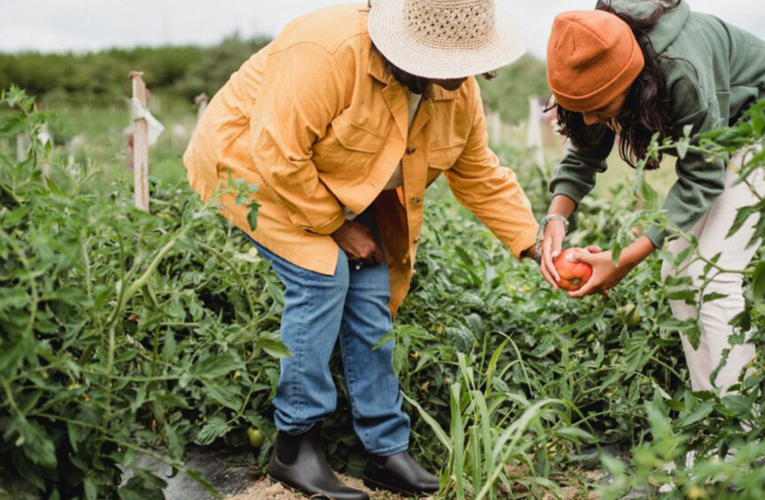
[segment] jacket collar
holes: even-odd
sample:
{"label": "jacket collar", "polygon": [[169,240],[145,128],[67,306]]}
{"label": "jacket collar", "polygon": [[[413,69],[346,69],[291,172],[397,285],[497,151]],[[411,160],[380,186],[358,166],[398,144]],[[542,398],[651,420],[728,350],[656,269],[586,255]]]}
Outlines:
{"label": "jacket collar", "polygon": [[370,48],[368,68],[368,73],[373,77],[382,83],[389,85],[396,82],[394,78],[386,69],[382,58],[379,52],[373,48]]}

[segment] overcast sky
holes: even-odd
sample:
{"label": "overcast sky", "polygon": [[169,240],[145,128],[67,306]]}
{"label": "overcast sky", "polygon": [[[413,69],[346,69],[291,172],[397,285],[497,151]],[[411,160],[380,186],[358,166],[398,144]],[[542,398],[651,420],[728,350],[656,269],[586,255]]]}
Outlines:
{"label": "overcast sky", "polygon": [[[236,31],[246,37],[261,34],[273,36],[292,18],[327,5],[346,2],[335,0],[0,0],[0,51],[6,52],[24,50],[55,51],[85,51],[117,46],[177,44],[211,44]],[[554,16],[561,11],[593,8],[596,0],[497,0],[499,5],[516,16],[527,30],[532,53],[542,56],[545,52],[546,41]],[[765,0],[688,0],[693,9],[714,14],[765,38]]]}

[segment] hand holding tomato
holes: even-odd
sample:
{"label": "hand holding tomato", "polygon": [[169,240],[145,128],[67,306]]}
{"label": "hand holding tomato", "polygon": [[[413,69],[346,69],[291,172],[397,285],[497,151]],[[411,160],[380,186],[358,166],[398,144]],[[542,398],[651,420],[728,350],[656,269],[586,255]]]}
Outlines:
{"label": "hand holding tomato", "polygon": [[581,262],[574,262],[572,256],[577,252],[581,252],[583,249],[569,248],[559,255],[554,261],[554,266],[560,277],[558,283],[560,287],[567,291],[571,292],[579,290],[589,281],[592,276],[593,270],[589,264]]}
{"label": "hand holding tomato", "polygon": [[566,235],[566,230],[562,221],[553,219],[548,222],[546,227],[542,247],[541,263],[540,265],[542,274],[555,290],[559,289],[560,276],[554,264],[554,260],[561,254],[562,245]]}
{"label": "hand holding tomato", "polygon": [[618,285],[630,271],[637,265],[625,262],[618,266],[613,263],[612,252],[602,252],[594,253],[590,251],[584,251],[580,249],[573,249],[575,250],[566,256],[567,262],[572,265],[578,265],[585,264],[591,266],[592,271],[591,276],[580,288],[574,291],[569,291],[569,296],[575,298],[582,298],[588,295],[599,293],[606,295],[608,290]]}

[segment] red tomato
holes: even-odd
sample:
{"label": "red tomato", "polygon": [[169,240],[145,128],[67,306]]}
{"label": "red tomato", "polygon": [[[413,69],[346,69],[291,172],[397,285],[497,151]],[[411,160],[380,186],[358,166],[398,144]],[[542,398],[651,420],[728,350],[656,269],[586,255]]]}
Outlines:
{"label": "red tomato", "polygon": [[571,291],[577,291],[591,278],[593,270],[589,264],[577,262],[568,261],[566,257],[571,254],[577,251],[586,252],[584,249],[570,248],[561,253],[555,260],[554,264],[561,278],[559,284],[564,290]]}

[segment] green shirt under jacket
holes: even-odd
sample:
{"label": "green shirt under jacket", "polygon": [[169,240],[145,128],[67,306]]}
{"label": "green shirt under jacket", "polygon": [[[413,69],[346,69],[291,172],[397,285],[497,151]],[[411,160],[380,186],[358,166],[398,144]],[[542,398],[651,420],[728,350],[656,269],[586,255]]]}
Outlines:
{"label": "green shirt under jacket", "polygon": [[[683,0],[678,8],[665,15],[649,36],[657,53],[668,57],[661,59],[661,66],[666,78],[671,114],[680,131],[687,125],[693,125],[693,135],[710,131],[733,123],[756,101],[765,97],[765,42],[746,31],[730,25],[713,16],[691,11],[687,1]],[[724,165],[723,161],[709,162],[698,153],[690,153],[676,164],[677,181],[670,190],[663,209],[677,226],[685,231],[693,227],[711,207],[714,201],[724,190]],[[604,125],[594,125],[601,140],[597,148],[579,149],[571,146],[556,169],[550,184],[551,193],[567,195],[578,204],[594,187],[597,174],[607,170],[606,160],[614,146],[615,134]],[[658,5],[655,0],[614,0],[610,3],[615,10],[639,17],[648,17]],[[648,236],[657,247],[663,246],[665,236],[657,227],[647,230]]]}

